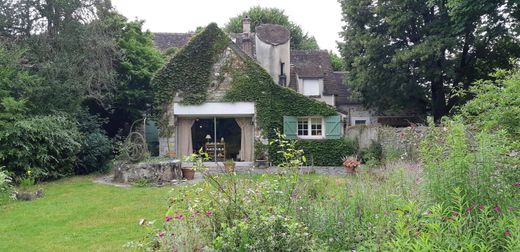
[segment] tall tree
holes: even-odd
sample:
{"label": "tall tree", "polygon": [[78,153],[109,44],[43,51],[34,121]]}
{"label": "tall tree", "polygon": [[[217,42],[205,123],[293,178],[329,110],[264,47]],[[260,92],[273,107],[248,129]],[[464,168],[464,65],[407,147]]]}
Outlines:
{"label": "tall tree", "polygon": [[244,12],[230,19],[224,28],[225,31],[230,32],[238,33],[242,32],[242,21],[245,16],[249,17],[251,21],[251,30],[254,32],[256,26],[263,24],[278,24],[286,27],[290,31],[291,37],[290,45],[292,49],[317,49],[319,48],[315,38],[304,32],[301,27],[289,20],[289,16],[285,15],[284,11],[276,8],[263,8],[259,6],[255,6]]}
{"label": "tall tree", "polygon": [[459,90],[467,90],[476,79],[489,79],[495,68],[511,68],[513,63],[510,59],[517,59],[520,55],[520,47],[518,35],[513,31],[519,27],[518,10],[518,3],[507,0],[434,0],[426,1],[404,0],[340,0],[346,25],[342,34],[344,42],[340,44],[341,53],[346,62],[346,68],[348,72],[348,81],[360,91],[367,105],[376,108],[400,108],[411,107],[421,110],[429,109],[437,122],[454,106],[464,102],[455,95]]}

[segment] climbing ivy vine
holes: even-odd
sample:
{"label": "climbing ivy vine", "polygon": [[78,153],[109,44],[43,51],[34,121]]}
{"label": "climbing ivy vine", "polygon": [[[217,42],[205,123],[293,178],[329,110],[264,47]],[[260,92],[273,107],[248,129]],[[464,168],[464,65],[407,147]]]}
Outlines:
{"label": "climbing ivy vine", "polygon": [[175,54],[156,74],[152,81],[155,99],[155,109],[160,119],[165,112],[164,106],[172,103],[173,98],[177,93],[182,99],[181,103],[188,104],[200,104],[206,101],[208,87],[210,83],[210,76],[212,67],[218,58],[218,55],[229,45],[230,41],[226,34],[218,28],[217,24],[211,23],[202,32],[198,34],[184,47],[178,50]]}

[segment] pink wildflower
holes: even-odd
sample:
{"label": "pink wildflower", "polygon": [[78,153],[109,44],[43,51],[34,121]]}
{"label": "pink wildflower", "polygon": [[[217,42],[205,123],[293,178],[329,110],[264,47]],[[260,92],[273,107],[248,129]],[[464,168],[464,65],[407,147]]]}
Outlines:
{"label": "pink wildflower", "polygon": [[498,206],[494,208],[494,211],[499,212],[501,211],[500,206],[499,208]]}
{"label": "pink wildflower", "polygon": [[516,187],[520,187],[520,181],[519,181],[514,184]]}
{"label": "pink wildflower", "polygon": [[510,236],[511,234],[511,232],[507,231],[503,234],[505,234],[505,236]]}
{"label": "pink wildflower", "polygon": [[175,216],[174,218],[179,220],[183,220],[184,218],[184,216],[182,215],[177,215],[179,216]]}
{"label": "pink wildflower", "polygon": [[454,216],[458,216],[460,214],[458,212],[454,211],[452,213]]}
{"label": "pink wildflower", "polygon": [[472,208],[471,207],[467,207],[469,208],[466,208],[466,212],[469,212],[467,213],[471,212]]}
{"label": "pink wildflower", "polygon": [[162,233],[161,231],[158,235],[160,236],[158,237],[163,237],[164,235],[163,231]]}
{"label": "pink wildflower", "polygon": [[485,205],[481,204],[480,207],[480,209],[484,209],[485,207]]}
{"label": "pink wildflower", "polygon": [[206,214],[208,217],[213,215],[214,214],[210,211],[209,210]]}
{"label": "pink wildflower", "polygon": [[513,211],[513,208],[511,207],[508,208],[509,211]]}
{"label": "pink wildflower", "polygon": [[166,216],[165,219],[166,222],[168,222],[172,220],[172,217],[168,216]]}

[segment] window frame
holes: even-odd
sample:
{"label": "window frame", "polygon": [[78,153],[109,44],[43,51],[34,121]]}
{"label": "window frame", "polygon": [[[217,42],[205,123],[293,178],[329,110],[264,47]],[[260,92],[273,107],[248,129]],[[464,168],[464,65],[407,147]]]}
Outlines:
{"label": "window frame", "polygon": [[[297,138],[302,139],[324,139],[326,136],[325,121],[324,117],[318,116],[309,116],[307,117],[297,117],[297,123],[296,134]],[[320,124],[321,128],[321,135],[312,135],[313,128],[312,130],[313,122],[313,118],[314,120],[319,119]],[[301,120],[305,120],[306,125],[307,129],[303,129],[308,133],[305,135],[300,135],[300,122]],[[315,131],[317,130],[319,129],[315,129]],[[318,124],[313,124],[316,125]]]}
{"label": "window frame", "polygon": [[[321,94],[320,79],[318,78],[302,78],[302,84],[301,82],[302,87],[301,94],[308,97],[320,97],[323,95]],[[317,88],[317,94],[306,94],[306,90],[305,85],[306,82],[311,82],[311,81],[316,84]]]}

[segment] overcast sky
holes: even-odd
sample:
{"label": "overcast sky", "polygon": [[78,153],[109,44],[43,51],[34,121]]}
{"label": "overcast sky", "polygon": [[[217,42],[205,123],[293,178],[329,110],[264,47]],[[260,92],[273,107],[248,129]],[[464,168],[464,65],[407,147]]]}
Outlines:
{"label": "overcast sky", "polygon": [[301,26],[303,30],[307,32],[315,37],[321,49],[326,49],[333,50],[337,52],[336,43],[340,38],[338,34],[341,30],[342,25],[341,16],[341,8],[337,0],[308,0],[304,1],[294,0],[112,0],[113,4],[120,13],[131,19],[139,18],[146,21],[144,27],[153,32],[183,32],[192,31],[199,26],[204,26],[212,22],[216,22],[221,28],[231,18],[253,6],[274,7],[285,10],[285,14],[289,16],[290,20]]}

